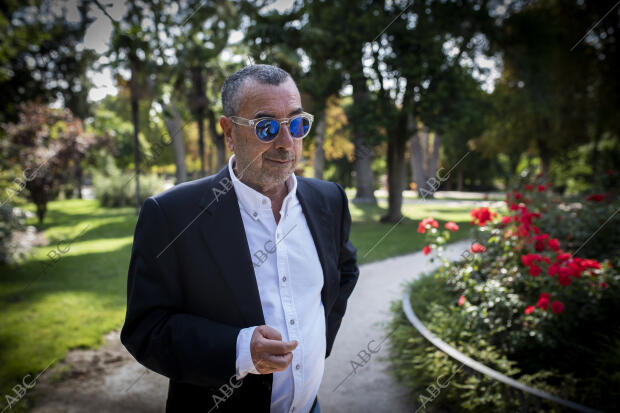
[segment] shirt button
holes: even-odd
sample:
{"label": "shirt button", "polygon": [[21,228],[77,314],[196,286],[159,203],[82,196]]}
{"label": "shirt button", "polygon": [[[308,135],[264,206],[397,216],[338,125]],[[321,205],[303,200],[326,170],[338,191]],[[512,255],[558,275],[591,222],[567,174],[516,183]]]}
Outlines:
{"label": "shirt button", "polygon": [[300,364],[297,364],[296,367],[297,370],[301,369],[300,368]]}
{"label": "shirt button", "polygon": [[255,217],[257,216],[257,212],[255,210],[253,213],[254,218]]}
{"label": "shirt button", "polygon": [[293,320],[295,319],[291,319],[290,322],[291,325],[293,325],[295,321]]}
{"label": "shirt button", "polygon": [[292,413],[295,409],[295,407],[292,407],[291,411]]}
{"label": "shirt button", "polygon": [[282,279],[283,282],[285,282],[287,278],[285,277],[287,276],[283,276]]}

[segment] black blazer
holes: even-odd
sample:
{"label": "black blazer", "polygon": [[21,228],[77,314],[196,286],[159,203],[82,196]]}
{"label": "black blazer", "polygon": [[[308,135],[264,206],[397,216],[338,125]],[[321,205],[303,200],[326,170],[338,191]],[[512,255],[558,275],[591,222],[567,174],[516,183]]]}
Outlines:
{"label": "black blazer", "polygon": [[[178,185],[145,201],[136,226],[128,277],[126,320],[121,332],[121,342],[143,366],[170,378],[166,412],[269,412],[273,374],[263,375],[249,374],[239,382],[235,381],[237,335],[242,328],[265,324],[251,257],[239,208],[227,165],[215,175]],[[330,353],[350,296],[359,276],[355,249],[349,240],[351,220],[345,193],[340,184],[297,176],[297,195],[314,241],[323,271],[324,283],[321,296],[325,311],[326,329],[326,358]]]}

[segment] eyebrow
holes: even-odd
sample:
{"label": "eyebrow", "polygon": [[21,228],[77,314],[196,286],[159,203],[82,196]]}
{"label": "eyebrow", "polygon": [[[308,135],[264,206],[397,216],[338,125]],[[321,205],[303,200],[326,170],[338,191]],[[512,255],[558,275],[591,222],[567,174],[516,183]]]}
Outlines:
{"label": "eyebrow", "polygon": [[[276,117],[273,113],[265,112],[259,112],[255,114],[255,119],[258,118],[276,118]],[[303,108],[299,107],[289,113],[287,116],[288,117],[298,114],[302,113],[303,112]]]}

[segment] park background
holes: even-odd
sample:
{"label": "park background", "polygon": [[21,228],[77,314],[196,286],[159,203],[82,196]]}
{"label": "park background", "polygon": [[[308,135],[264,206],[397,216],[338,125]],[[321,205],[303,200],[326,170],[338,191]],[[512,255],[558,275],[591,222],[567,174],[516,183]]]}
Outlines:
{"label": "park background", "polygon": [[[332,1],[77,1],[34,0],[2,2],[0,54],[0,217],[0,408],[31,410],[36,404],[36,386],[21,393],[16,385],[54,366],[50,380],[60,382],[72,377],[71,367],[62,364],[70,350],[99,348],[106,334],[119,329],[124,319],[127,270],[137,212],[145,198],[178,183],[213,174],[226,164],[229,154],[218,121],[221,112],[220,91],[225,78],[247,64],[272,63],[288,71],[297,82],[305,110],[316,116],[311,133],[306,139],[297,175],[335,181],[347,189],[353,221],[351,235],[361,265],[416,252],[443,264],[409,285],[413,306],[432,331],[462,351],[508,375],[559,396],[605,411],[619,404],[620,375],[619,266],[618,177],[620,173],[620,58],[618,54],[619,2],[590,0]],[[427,343],[411,327],[395,301],[391,325],[403,327],[391,338],[390,362],[398,382],[410,391],[410,403],[420,406],[420,394],[434,379],[459,367]],[[471,371],[456,375],[454,386],[433,399],[432,409],[487,411],[539,410],[558,411],[558,405],[535,402]],[[449,241],[477,242],[449,260],[441,257]]]}

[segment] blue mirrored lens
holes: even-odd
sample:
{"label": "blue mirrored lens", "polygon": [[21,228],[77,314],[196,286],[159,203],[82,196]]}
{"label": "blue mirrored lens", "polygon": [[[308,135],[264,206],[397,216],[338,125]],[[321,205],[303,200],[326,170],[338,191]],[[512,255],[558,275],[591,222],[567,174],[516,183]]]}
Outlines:
{"label": "blue mirrored lens", "polygon": [[290,132],[293,137],[300,138],[306,135],[308,131],[310,124],[309,120],[307,118],[300,116],[293,118],[290,122],[289,126]]}
{"label": "blue mirrored lens", "polygon": [[256,133],[259,139],[263,141],[270,141],[274,139],[278,133],[279,129],[279,123],[275,120],[271,119],[266,119],[258,122],[256,126]]}

